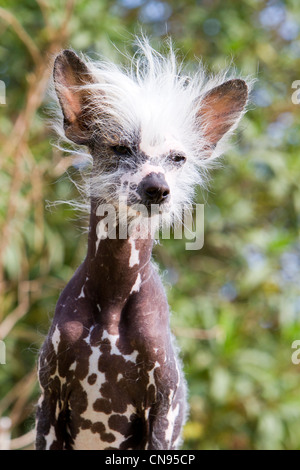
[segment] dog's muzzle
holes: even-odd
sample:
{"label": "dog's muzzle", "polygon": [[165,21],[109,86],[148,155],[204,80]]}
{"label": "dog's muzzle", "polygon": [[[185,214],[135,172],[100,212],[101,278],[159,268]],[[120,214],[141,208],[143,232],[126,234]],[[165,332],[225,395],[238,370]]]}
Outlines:
{"label": "dog's muzzle", "polygon": [[142,179],[137,188],[137,192],[140,196],[143,204],[149,206],[152,204],[156,204],[160,205],[168,201],[170,193],[170,189],[164,177],[163,173],[151,173]]}

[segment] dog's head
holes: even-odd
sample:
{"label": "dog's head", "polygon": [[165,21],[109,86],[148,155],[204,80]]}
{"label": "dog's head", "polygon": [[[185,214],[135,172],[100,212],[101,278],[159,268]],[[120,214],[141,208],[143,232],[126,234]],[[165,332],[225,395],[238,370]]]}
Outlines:
{"label": "dog's head", "polygon": [[172,49],[165,58],[154,51],[146,41],[140,43],[140,53],[134,57],[129,68],[125,69],[104,61],[96,62],[79,58],[72,50],[65,50],[56,57],[54,68],[54,85],[62,111],[64,132],[67,139],[80,145],[88,146],[93,159],[93,168],[90,183],[92,197],[116,205],[120,196],[127,197],[128,205],[143,204],[150,215],[151,205],[155,205],[171,220],[180,208],[191,203],[195,186],[202,183],[208,163],[218,157],[223,149],[222,144],[234,129],[244,112],[248,96],[248,86],[242,79],[206,78],[202,68],[190,77],[177,65]]}

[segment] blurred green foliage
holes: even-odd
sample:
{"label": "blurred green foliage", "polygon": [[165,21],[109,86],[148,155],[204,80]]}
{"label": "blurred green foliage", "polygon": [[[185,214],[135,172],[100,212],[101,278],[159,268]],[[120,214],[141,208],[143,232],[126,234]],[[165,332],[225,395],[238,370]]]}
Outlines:
{"label": "blurred green foliage", "polygon": [[70,46],[94,56],[99,53],[119,61],[122,57],[112,43],[122,51],[131,49],[132,35],[141,29],[152,37],[153,47],[159,47],[166,34],[171,35],[180,54],[186,61],[195,62],[195,56],[202,59],[210,71],[217,71],[233,63],[240,73],[257,78],[249,111],[236,134],[232,150],[224,157],[222,167],[212,172],[212,181],[208,192],[199,191],[197,202],[205,202],[205,244],[201,251],[186,251],[184,241],[164,241],[155,248],[154,257],[161,267],[172,311],[172,325],[180,347],[189,388],[190,415],[184,431],[184,449],[300,449],[300,428],[299,367],[291,362],[292,342],[300,337],[300,245],[299,241],[300,207],[299,174],[300,106],[291,102],[293,81],[300,79],[300,6],[297,0],[277,1],[193,0],[96,0],[60,1],[32,0],[21,3],[16,0],[1,0],[0,19],[0,79],[6,83],[6,105],[0,105],[1,190],[0,207],[0,265],[1,297],[0,332],[5,341],[7,353],[6,365],[0,365],[0,414],[12,418],[12,438],[28,433],[33,426],[34,407],[39,393],[35,373],[37,353],[47,332],[59,293],[85,255],[86,243],[84,229],[87,221],[62,204],[48,211],[46,202],[77,196],[64,171],[71,162],[50,144],[51,133],[45,122],[47,103],[42,86],[50,72],[49,63],[59,48]]}

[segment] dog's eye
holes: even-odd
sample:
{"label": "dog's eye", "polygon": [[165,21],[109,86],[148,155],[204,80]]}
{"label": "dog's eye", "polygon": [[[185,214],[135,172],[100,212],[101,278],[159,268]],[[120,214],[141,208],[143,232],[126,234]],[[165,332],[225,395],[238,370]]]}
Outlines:
{"label": "dog's eye", "polygon": [[171,155],[171,160],[176,163],[179,164],[184,164],[186,160],[186,157],[184,155],[178,154],[174,154],[176,155]]}
{"label": "dog's eye", "polygon": [[132,153],[130,148],[122,145],[115,145],[117,146],[113,146],[112,149],[117,155],[131,155]]}

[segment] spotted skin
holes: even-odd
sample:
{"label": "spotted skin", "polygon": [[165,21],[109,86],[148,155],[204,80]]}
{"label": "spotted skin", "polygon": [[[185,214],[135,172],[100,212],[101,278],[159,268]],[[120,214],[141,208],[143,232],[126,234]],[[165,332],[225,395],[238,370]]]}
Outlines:
{"label": "spotted skin", "polygon": [[87,449],[175,449],[179,445],[182,426],[186,414],[185,384],[180,364],[175,352],[169,326],[169,310],[164,290],[157,272],[150,259],[153,243],[151,239],[101,240],[97,247],[97,226],[99,222],[95,209],[92,214],[87,257],[60,296],[51,328],[41,351],[39,361],[39,378],[42,394],[37,407],[37,429],[36,449]]}

